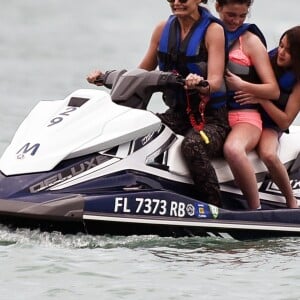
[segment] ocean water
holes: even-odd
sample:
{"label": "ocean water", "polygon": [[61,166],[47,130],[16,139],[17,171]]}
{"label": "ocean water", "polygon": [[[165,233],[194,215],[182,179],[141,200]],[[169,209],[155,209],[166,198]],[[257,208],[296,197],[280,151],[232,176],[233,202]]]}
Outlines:
{"label": "ocean water", "polygon": [[[71,235],[64,236],[59,233],[45,233],[23,229],[15,231],[0,225],[0,291],[1,299],[173,299],[286,299],[293,300],[300,299],[300,240],[296,238],[274,239],[246,242],[213,238],[161,238],[156,236],[126,237]],[[92,88],[84,79],[91,70],[129,69],[134,68],[143,56],[148,46],[152,30],[155,24],[170,14],[167,1],[144,0],[115,1],[93,0],[88,1],[54,0],[11,0],[1,2],[0,24],[0,154],[4,151],[21,121],[36,103],[41,100],[62,99],[75,90],[81,88]],[[292,26],[299,24],[299,1],[293,0],[285,1],[256,0],[250,13],[249,22],[255,22],[264,31],[270,48],[275,47],[282,32]],[[154,96],[150,106],[153,111],[162,109],[160,96]],[[214,13],[214,2],[210,1],[208,5]],[[294,123],[300,124],[299,117]]]}

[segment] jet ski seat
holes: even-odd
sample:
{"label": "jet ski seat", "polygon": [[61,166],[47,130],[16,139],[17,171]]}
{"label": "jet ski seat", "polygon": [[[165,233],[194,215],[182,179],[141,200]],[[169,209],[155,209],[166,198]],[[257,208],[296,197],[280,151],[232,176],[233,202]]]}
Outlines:
{"label": "jet ski seat", "polygon": [[[184,136],[177,135],[177,139],[174,143],[169,149],[167,163],[169,167],[169,171],[179,175],[189,177],[189,171],[183,158],[181,154],[181,144]],[[218,159],[213,159],[212,163],[215,169],[219,182],[222,183],[232,181],[234,178],[232,174],[228,164],[225,159],[220,158]],[[265,166],[259,158],[256,152],[252,150],[252,152],[248,154],[250,160],[255,167],[256,173],[265,172],[267,170]]]}

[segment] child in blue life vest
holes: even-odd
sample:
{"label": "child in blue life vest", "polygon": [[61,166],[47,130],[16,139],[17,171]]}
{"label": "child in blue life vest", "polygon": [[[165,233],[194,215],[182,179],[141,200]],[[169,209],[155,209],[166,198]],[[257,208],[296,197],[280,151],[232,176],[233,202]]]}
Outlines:
{"label": "child in blue life vest", "polygon": [[224,155],[234,176],[236,183],[243,193],[247,201],[249,209],[256,209],[260,208],[260,203],[259,194],[257,188],[257,182],[253,166],[248,158],[247,153],[255,149],[260,139],[262,131],[262,122],[258,104],[240,105],[234,98],[236,92],[241,90],[248,93],[256,93],[258,97],[274,99],[278,98],[280,92],[269,59],[266,47],[264,36],[255,24],[244,23],[254,0],[216,0],[216,10],[224,24],[227,33],[229,45],[229,60],[227,65],[226,80],[228,91],[229,123],[232,128],[224,144]]}
{"label": "child in blue life vest", "polygon": [[287,208],[298,208],[298,203],[293,193],[289,178],[285,167],[281,162],[277,154],[281,135],[284,131],[288,131],[288,128],[297,116],[300,109],[300,26],[296,26],[283,33],[279,41],[278,47],[269,52],[271,63],[277,79],[280,89],[280,97],[275,101],[271,101],[267,98],[260,98],[255,95],[242,92],[236,93],[235,99],[240,105],[260,104],[263,123],[263,130],[257,147],[257,151],[260,157],[267,167],[272,179],[279,188],[286,199]]}

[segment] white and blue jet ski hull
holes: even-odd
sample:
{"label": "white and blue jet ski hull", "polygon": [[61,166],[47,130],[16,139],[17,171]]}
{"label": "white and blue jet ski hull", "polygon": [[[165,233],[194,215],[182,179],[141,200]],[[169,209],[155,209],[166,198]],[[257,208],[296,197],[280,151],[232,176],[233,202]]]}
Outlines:
{"label": "white and blue jet ski hull", "polygon": [[[132,234],[157,234],[163,236],[177,236],[190,235],[231,237],[239,239],[285,236],[300,236],[300,209],[286,209],[284,198],[271,180],[267,170],[254,152],[249,154],[256,171],[258,187],[261,197],[262,211],[248,211],[245,199],[234,183],[233,177],[226,162],[221,159],[213,162],[220,184],[223,200],[223,207],[219,208],[207,203],[205,199],[195,191],[193,183],[180,152],[182,137],[175,134],[167,127],[163,125],[155,114],[144,110],[146,104],[138,105],[141,109],[131,108],[132,103],[147,102],[153,93],[170,84],[178,84],[174,74],[155,71],[134,70],[120,73],[112,81],[112,93],[93,89],[76,91],[63,100],[51,101],[41,101],[32,111],[23,122],[0,160],[0,222],[16,227],[26,227],[75,233],[127,235]],[[292,126],[289,134],[283,134],[279,156],[287,168],[295,195],[300,202],[300,163],[299,148],[300,126]]]}

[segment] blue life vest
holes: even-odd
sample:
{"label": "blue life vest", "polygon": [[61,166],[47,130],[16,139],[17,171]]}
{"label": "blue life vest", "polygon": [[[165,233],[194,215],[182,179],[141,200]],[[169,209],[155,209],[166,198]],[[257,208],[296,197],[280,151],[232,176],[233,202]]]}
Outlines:
{"label": "blue life vest", "polygon": [[[176,16],[172,15],[169,18],[163,30],[158,49],[158,59],[159,69],[163,71],[176,71],[185,78],[190,73],[195,73],[207,79],[207,52],[204,43],[205,36],[207,29],[212,22],[217,22],[223,26],[219,19],[215,17],[205,8],[199,6],[199,12],[202,18],[197,22],[195,23],[191,31],[185,40],[181,42],[181,32],[179,23]],[[181,110],[186,108],[186,99],[185,90],[181,87],[176,90],[170,91],[163,97],[168,106]],[[218,108],[226,105],[227,100],[225,81],[219,92],[212,93],[207,107]]]}
{"label": "blue life vest", "polygon": [[[230,71],[244,80],[248,82],[255,83],[259,83],[261,82],[258,76],[254,67],[250,66],[241,65],[235,62],[229,60],[227,66]],[[231,32],[227,31],[227,35],[229,46],[229,50],[233,47],[234,43],[247,31],[248,31],[258,36],[266,48],[266,41],[263,34],[255,24],[245,23],[236,30],[237,31]],[[228,91],[228,103],[230,109],[257,109],[258,105],[251,104],[247,105],[241,105],[234,100],[234,91]]]}
{"label": "blue life vest", "polygon": [[[291,70],[287,70],[277,78],[278,84],[280,88],[280,92],[283,93],[290,94],[292,91],[297,81],[296,75]],[[272,50],[269,51],[269,55],[270,59],[274,58],[278,53],[278,47],[277,47]],[[284,109],[285,108],[287,101],[286,102],[283,98],[282,101],[276,101],[276,103],[282,102],[280,104],[280,105],[284,105]],[[281,98],[278,99],[281,100]]]}
{"label": "blue life vest", "polygon": [[231,32],[227,31],[228,44],[229,48],[230,49],[233,45],[239,38],[242,35],[247,31],[248,31],[258,36],[266,48],[267,46],[267,44],[264,36],[260,29],[257,26],[257,25],[249,23],[244,23],[235,31]]}
{"label": "blue life vest", "polygon": [[[289,97],[292,92],[294,87],[297,82],[297,79],[295,74],[290,70],[286,70],[284,73],[280,74],[279,78],[277,75],[277,82],[279,86],[280,90],[280,96],[277,100],[272,102],[273,104],[283,111],[285,110]],[[271,117],[261,108],[261,113],[263,122],[263,126],[268,128],[272,128],[278,131],[281,131],[277,124],[273,121]],[[272,58],[276,56],[278,52],[278,48],[276,48],[270,51],[269,52],[269,57]]]}

